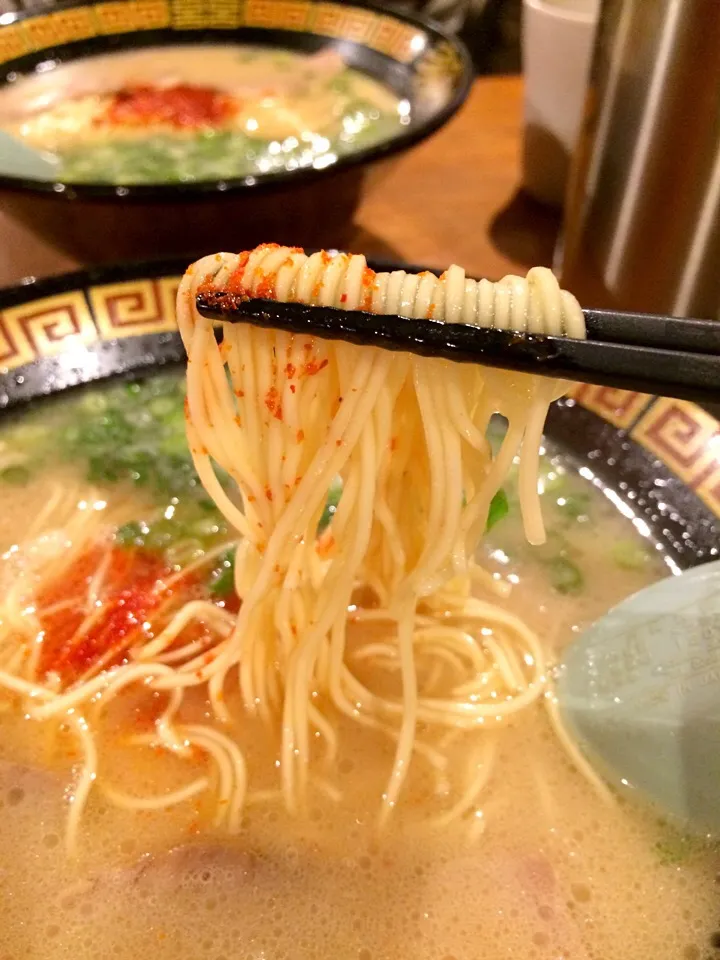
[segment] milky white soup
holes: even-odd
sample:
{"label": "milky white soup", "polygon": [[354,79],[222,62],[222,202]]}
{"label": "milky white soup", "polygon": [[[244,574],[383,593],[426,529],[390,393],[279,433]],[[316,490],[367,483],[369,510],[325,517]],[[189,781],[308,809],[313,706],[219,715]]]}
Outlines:
{"label": "milky white soup", "polygon": [[[69,860],[63,846],[78,746],[68,732],[19,717],[9,697],[0,702],[0,956],[5,960],[136,958],[151,950],[153,958],[304,960],[497,960],[502,957],[566,960],[703,960],[714,955],[711,943],[719,918],[716,853],[626,799],[606,805],[560,747],[540,705],[491,731],[498,759],[481,801],[481,815],[439,828],[430,822],[436,801],[421,764],[415,764],[385,836],[376,834],[378,806],[394,756],[394,744],[336,717],[342,743],[338,766],[325,768],[302,816],[286,814],[277,791],[276,742],[264,726],[247,720],[233,732],[246,755],[253,791],[238,838],[213,827],[214,805],[203,793],[167,811],[123,811],[94,791],[80,823],[77,856]],[[0,436],[0,548],[5,551],[54,526],[52,514],[96,511],[114,525],[117,568],[131,555],[182,569],[213,550],[216,556],[192,581],[192,591],[234,609],[224,545],[231,535],[195,480],[184,437],[182,377],[171,375],[84,392],[7,422]],[[535,549],[524,543],[514,486],[506,487],[507,504],[496,502],[484,562],[515,585],[507,605],[536,630],[554,659],[576,630],[633,591],[668,572],[657,552],[590,484],[565,471],[559,458],[547,456],[541,470],[548,545]],[[153,720],[148,702],[119,698],[109,707],[102,731],[102,780],[136,795],[169,793],[188,778],[187,768],[162,753],[128,744]],[[186,699],[187,721],[214,722],[205,702]],[[55,601],[57,613],[76,587],[69,577]],[[458,749],[451,766],[463,770],[472,758]],[[200,755],[192,761],[202,777],[208,768]],[[354,642],[368,640],[367,627],[357,628]],[[64,660],[62,670],[81,670],[83,664]],[[140,577],[129,600],[139,604]]]}
{"label": "milky white soup", "polygon": [[308,56],[271,48],[205,44],[149,48],[85,58],[24,77],[0,88],[0,126],[39,150],[50,152],[60,158],[57,179],[70,182],[157,183],[226,179],[331,165],[340,157],[397,135],[410,120],[409,104],[379,82],[345,64],[339,54],[329,50]]}

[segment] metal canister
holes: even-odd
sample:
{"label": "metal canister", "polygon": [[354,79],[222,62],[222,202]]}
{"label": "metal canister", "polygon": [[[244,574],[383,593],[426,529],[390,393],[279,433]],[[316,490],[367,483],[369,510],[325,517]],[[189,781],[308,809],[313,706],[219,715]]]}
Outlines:
{"label": "metal canister", "polygon": [[603,0],[584,119],[571,170],[563,228],[555,265],[564,285],[590,306],[720,319],[720,0]]}

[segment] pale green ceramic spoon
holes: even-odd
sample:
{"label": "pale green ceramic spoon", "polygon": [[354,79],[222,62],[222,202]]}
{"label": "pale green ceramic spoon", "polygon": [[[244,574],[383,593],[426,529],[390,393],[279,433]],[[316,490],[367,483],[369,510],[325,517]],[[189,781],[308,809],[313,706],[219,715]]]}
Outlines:
{"label": "pale green ceramic spoon", "polygon": [[570,730],[592,762],[616,785],[636,789],[673,817],[698,831],[720,832],[720,562],[715,561],[661,581],[630,597],[589,628],[568,650],[558,678],[557,690],[561,711]]}
{"label": "pale green ceramic spoon", "polygon": [[0,175],[7,175],[35,179],[52,180],[57,176],[58,160],[51,154],[38,152],[5,131],[0,130]]}

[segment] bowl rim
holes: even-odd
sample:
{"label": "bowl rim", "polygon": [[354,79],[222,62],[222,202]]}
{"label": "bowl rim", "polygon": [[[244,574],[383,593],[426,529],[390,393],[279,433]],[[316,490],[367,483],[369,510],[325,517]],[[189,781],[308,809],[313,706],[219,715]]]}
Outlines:
{"label": "bowl rim", "polygon": [[[34,179],[0,173],[0,190],[71,200],[101,200],[118,202],[174,201],[201,201],[210,197],[241,194],[246,191],[262,192],[291,184],[318,180],[338,172],[390,157],[412,147],[440,129],[463,105],[470,91],[475,75],[470,53],[460,38],[432,20],[413,13],[382,7],[373,0],[349,0],[347,6],[370,11],[417,27],[433,38],[450,46],[460,61],[461,69],[457,86],[446,104],[432,116],[389,139],[346,155],[327,167],[277,171],[229,179],[157,184],[109,184],[100,182],[76,183]],[[47,15],[51,12],[91,5],[85,0],[70,0],[56,5],[52,10],[17,11],[3,15],[0,28]],[[228,43],[238,29],[208,28],[207,33],[228,33]],[[2,63],[4,70],[33,53]],[[344,40],[357,48],[363,46],[356,41]],[[310,0],[316,4],[322,0]]]}

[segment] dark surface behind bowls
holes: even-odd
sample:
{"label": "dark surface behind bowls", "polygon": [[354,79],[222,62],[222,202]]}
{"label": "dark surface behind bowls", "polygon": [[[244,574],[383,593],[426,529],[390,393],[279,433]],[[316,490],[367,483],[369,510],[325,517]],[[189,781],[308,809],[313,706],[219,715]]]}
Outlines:
{"label": "dark surface behind bowls", "polygon": [[[77,3],[57,5],[51,13],[13,18],[0,28],[0,83],[10,82],[48,60],[67,62],[79,57],[136,47],[186,43],[255,44],[307,52],[335,46],[348,64],[366,72],[411,102],[413,119],[407,129],[391,139],[348,155],[329,167],[258,175],[232,180],[160,185],[54,184],[0,175],[0,206],[62,252],[91,264],[175,254],[191,257],[209,249],[248,247],[268,237],[307,246],[341,245],[359,200],[367,165],[404,150],[432,134],[454,114],[466,98],[473,75],[469,56],[461,43],[438,28],[359,0],[340,5],[311,0],[304,24],[284,22],[286,5],[263,5],[265,25],[254,24],[251,4],[239,5],[233,14],[201,8],[192,0],[156,0],[163,25],[150,28],[141,18],[133,28],[134,5]],[[430,106],[424,93],[439,80],[445,82],[445,96]],[[104,11],[109,6],[122,7],[122,25],[108,26]]]}
{"label": "dark surface behind bowls", "polygon": [[[174,326],[173,297],[187,260],[93,269],[0,291],[0,415],[45,396],[115,376],[136,377],[184,361],[184,349]],[[584,387],[572,397],[552,406],[547,425],[547,435],[560,449],[564,457],[637,522],[646,524],[667,558],[681,569],[716,558],[720,541],[720,467],[712,444],[720,431],[716,420],[692,404],[600,388]],[[375,269],[422,268],[375,262]]]}

